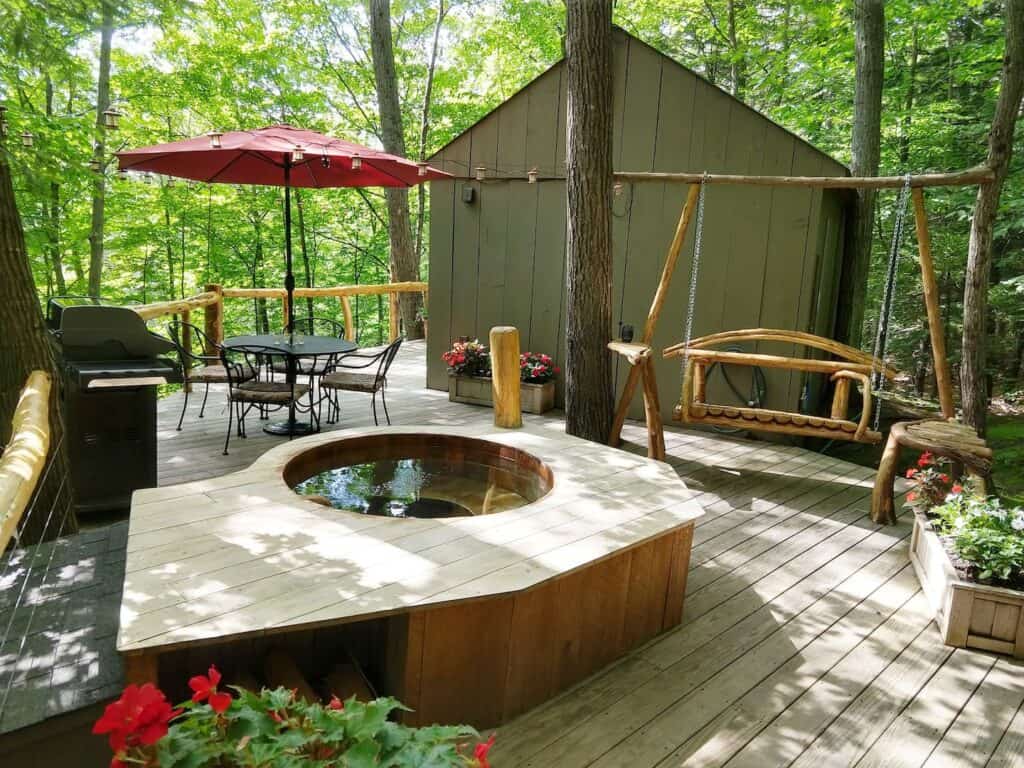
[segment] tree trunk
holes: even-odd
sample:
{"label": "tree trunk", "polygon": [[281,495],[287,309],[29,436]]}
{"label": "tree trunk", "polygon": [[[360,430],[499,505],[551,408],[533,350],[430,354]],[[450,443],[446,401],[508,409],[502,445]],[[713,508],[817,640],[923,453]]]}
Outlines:
{"label": "tree trunk", "polygon": [[[303,200],[298,189],[293,191],[296,199],[300,245],[300,251],[304,269],[304,286],[311,289],[313,282],[305,225]],[[306,298],[307,333],[315,334],[316,330],[313,326],[314,308],[314,300],[311,296]]]}
{"label": "tree trunk", "polygon": [[109,108],[111,46],[113,33],[113,0],[103,0],[102,5],[102,19],[96,111],[96,134],[94,152],[94,158],[100,165],[93,182],[92,218],[89,238],[90,246],[90,258],[88,291],[90,296],[100,297],[104,259],[105,152],[104,121],[103,113]]}
{"label": "tree trunk", "polygon": [[[426,149],[430,123],[430,109],[434,77],[439,49],[439,37],[443,21],[447,13],[444,0],[438,0],[437,13],[434,26],[432,48],[426,78],[424,96],[421,113],[420,131],[418,153],[418,161],[423,162],[426,158]],[[423,235],[425,220],[425,197],[426,189],[424,184],[419,184],[417,190],[417,203],[415,249],[418,263],[422,260],[423,244]]]}
{"label": "tree trunk", "polygon": [[[60,242],[60,185],[53,180],[49,184],[49,202],[43,204],[47,220],[47,248],[56,284],[56,291],[58,295],[65,295],[67,291],[66,281],[63,271],[63,266]],[[45,76],[45,101],[46,115],[52,119],[54,113],[53,107],[54,93],[53,83],[48,71]]]}
{"label": "tree trunk", "polygon": [[72,488],[69,482],[70,469],[60,404],[60,384],[52,348],[47,338],[25,246],[24,235],[16,204],[6,151],[0,149],[0,271],[5,276],[0,282],[0,326],[3,330],[3,342],[0,348],[0,443],[6,445],[10,438],[11,423],[19,395],[31,371],[39,369],[49,372],[53,378],[49,413],[51,433],[49,463],[22,521],[19,534],[22,545],[78,531],[72,501]]}
{"label": "tree trunk", "polygon": [[[372,54],[383,145],[386,152],[404,157],[406,153],[397,79],[392,45],[390,0],[370,0],[369,10]],[[420,276],[418,255],[413,248],[408,193],[407,188],[387,188],[385,192],[389,215],[388,225],[391,248],[391,275],[395,281],[418,281]],[[408,338],[422,338],[422,327],[417,318],[422,301],[419,293],[402,293],[399,304],[405,332]]]}
{"label": "tree trunk", "polygon": [[[854,118],[851,140],[851,173],[855,176],[873,176],[878,174],[880,154],[881,101],[884,71],[884,0],[854,0],[855,37],[855,89]],[[876,193],[874,189],[855,190],[855,201],[851,207],[851,220],[848,227],[837,317],[837,337],[853,346],[859,346],[862,337],[868,274],[870,264]]]}
{"label": "tree trunk", "polygon": [[960,373],[963,420],[984,435],[986,428],[988,389],[986,378],[986,321],[988,306],[988,293],[992,256],[993,229],[1001,191],[1011,159],[1014,130],[1024,91],[1024,0],[1005,0],[1005,32],[1006,44],[999,95],[989,137],[987,163],[995,173],[995,181],[978,189],[970,233],[964,292],[962,344],[962,360]]}
{"label": "tree trunk", "polygon": [[567,433],[603,443],[607,438],[613,414],[612,372],[607,344],[611,337],[612,239],[611,197],[612,189],[612,65],[611,0],[568,0],[566,37],[568,90],[566,163],[567,215],[567,292],[566,427]]}
{"label": "tree trunk", "polygon": [[742,98],[745,88],[746,81],[744,56],[740,49],[737,32],[736,11],[737,0],[727,0],[727,14],[728,36],[731,51],[730,64],[730,78],[732,95],[738,98]]}

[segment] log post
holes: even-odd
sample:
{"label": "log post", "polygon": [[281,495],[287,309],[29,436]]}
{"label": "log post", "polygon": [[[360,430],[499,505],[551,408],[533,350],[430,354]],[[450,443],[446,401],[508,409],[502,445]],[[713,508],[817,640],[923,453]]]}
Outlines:
{"label": "log post", "polygon": [[339,300],[343,317],[344,331],[346,340],[355,342],[355,330],[351,305],[348,295],[340,295]]}
{"label": "log post", "polygon": [[515,327],[507,326],[499,326],[491,329],[489,338],[491,349],[492,373],[492,382],[495,426],[506,428],[520,428],[522,424],[520,397],[521,391],[519,333]]}
{"label": "log post", "polygon": [[893,495],[894,483],[899,461],[900,451],[899,437],[894,431],[890,431],[879,465],[873,488],[870,514],[871,520],[877,524],[895,524],[897,520]]}
{"label": "log post", "polygon": [[657,389],[652,356],[648,355],[634,367],[642,367],[642,378],[644,394],[644,403],[646,423],[648,435],[648,457],[663,461],[665,457],[665,449],[663,429],[660,413],[660,402]]}
{"label": "log post", "polygon": [[390,340],[393,341],[400,335],[400,317],[399,300],[397,292],[391,292],[388,294],[389,304],[389,314]]}
{"label": "log post", "polygon": [[706,363],[694,360],[692,371],[692,383],[693,389],[692,402],[706,403]]}
{"label": "log post", "polygon": [[838,378],[835,383],[835,388],[831,410],[831,418],[838,420],[845,420],[848,412],[851,380],[847,378]]}
{"label": "log post", "polygon": [[950,370],[945,343],[945,338],[939,302],[939,293],[936,280],[925,207],[923,189],[916,187],[911,190],[913,202],[921,272],[938,392],[943,417],[948,419],[956,416],[954,404]]}
{"label": "log post", "polygon": [[204,308],[204,319],[205,333],[209,340],[207,348],[203,351],[207,355],[216,355],[219,351],[212,345],[220,345],[223,341],[223,290],[220,284],[209,284],[205,286],[205,292],[217,293],[217,300]]}
{"label": "log post", "polygon": [[[188,310],[184,310],[178,316],[181,323],[183,323],[181,337],[182,346],[185,352],[184,361],[184,365],[189,369],[191,368],[193,343],[193,330],[189,327],[191,324],[191,312]],[[185,382],[183,385],[184,391],[191,392],[192,388],[189,376],[187,371],[185,371]]]}

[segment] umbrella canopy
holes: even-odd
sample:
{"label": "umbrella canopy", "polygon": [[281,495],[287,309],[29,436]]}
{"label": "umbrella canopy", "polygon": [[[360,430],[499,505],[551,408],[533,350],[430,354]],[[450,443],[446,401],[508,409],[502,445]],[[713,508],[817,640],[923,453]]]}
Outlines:
{"label": "umbrella canopy", "polygon": [[[354,187],[406,187],[452,176],[421,163],[311,131],[281,124],[250,131],[214,132],[191,139],[117,152],[120,170],[146,171],[204,182],[280,186],[286,188],[284,209],[287,307],[287,330],[292,333],[294,326],[294,280],[292,264],[290,188],[294,187],[311,188]],[[294,373],[289,370],[289,379],[293,380]]]}
{"label": "umbrella canopy", "polygon": [[312,188],[348,187],[406,187],[434,179],[450,178],[449,174],[416,162],[357,144],[286,125],[275,125],[256,130],[209,134],[190,139],[134,149],[117,153],[120,170],[147,171],[205,182]]}

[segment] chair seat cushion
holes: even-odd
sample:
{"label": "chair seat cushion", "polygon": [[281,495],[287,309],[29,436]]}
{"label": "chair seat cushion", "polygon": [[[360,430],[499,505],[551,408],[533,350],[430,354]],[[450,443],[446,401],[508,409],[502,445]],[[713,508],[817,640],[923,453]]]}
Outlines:
{"label": "chair seat cushion", "polygon": [[331,389],[372,393],[379,389],[379,381],[375,373],[362,372],[334,371],[323,376],[321,380],[321,387]]}
{"label": "chair seat cushion", "polygon": [[[190,371],[189,378],[192,382],[207,383],[228,383],[228,378],[226,370],[223,365],[208,365]],[[255,371],[248,365],[243,368],[243,380],[249,380],[255,377]]]}
{"label": "chair seat cushion", "polygon": [[287,404],[291,402],[293,398],[297,400],[309,393],[309,386],[297,383],[293,387],[285,382],[275,382],[259,381],[245,383],[235,388],[231,393],[231,399],[236,401],[260,403]]}
{"label": "chair seat cushion", "polygon": [[[322,375],[325,371],[329,362],[327,358],[298,358],[296,361],[296,371],[301,374],[310,375]],[[287,373],[287,363],[281,359],[272,363],[271,367],[274,372],[281,373]]]}

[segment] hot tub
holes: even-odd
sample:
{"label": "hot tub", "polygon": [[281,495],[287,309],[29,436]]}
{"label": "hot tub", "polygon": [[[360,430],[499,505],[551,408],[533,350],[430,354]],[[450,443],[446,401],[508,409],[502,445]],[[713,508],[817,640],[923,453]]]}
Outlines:
{"label": "hot tub", "polygon": [[[693,522],[702,512],[669,465],[566,435],[554,421],[520,429],[401,427],[339,431],[303,438],[275,447],[246,470],[214,479],[137,492],[133,500],[118,645],[130,680],[180,681],[212,661],[230,674],[272,643],[288,643],[315,678],[344,642],[371,671],[379,691],[399,698],[415,710],[405,718],[412,723],[467,722],[483,728],[496,725],[544,701],[681,620]],[[357,467],[377,513],[299,494],[308,480],[327,472]],[[394,484],[396,471],[414,473],[426,461],[443,467],[413,494]],[[449,501],[458,514],[406,514],[417,500]],[[467,466],[478,482],[470,493],[464,487]],[[403,505],[402,514],[390,514],[396,497]],[[355,471],[342,479],[350,491]]]}

